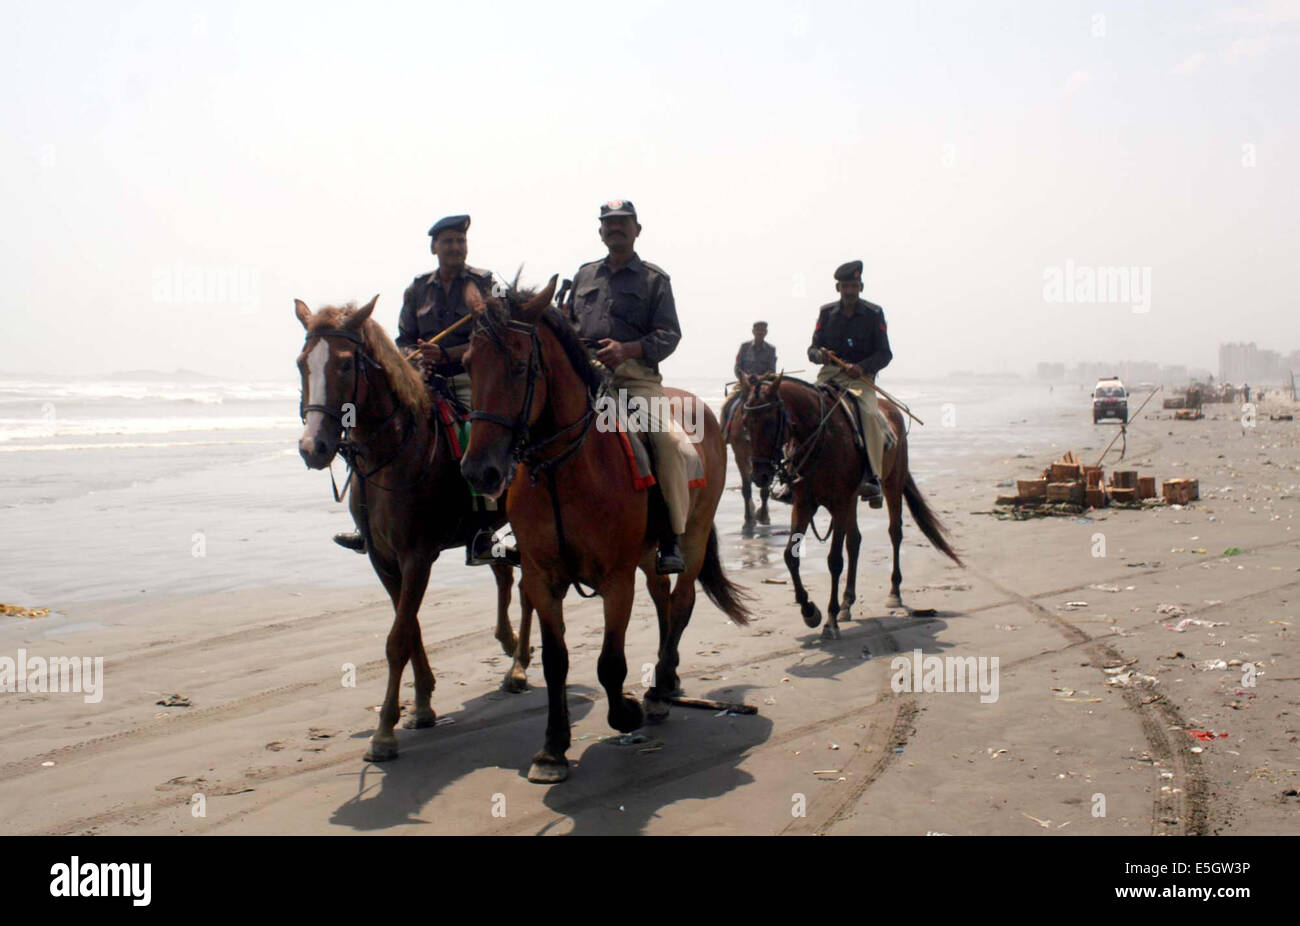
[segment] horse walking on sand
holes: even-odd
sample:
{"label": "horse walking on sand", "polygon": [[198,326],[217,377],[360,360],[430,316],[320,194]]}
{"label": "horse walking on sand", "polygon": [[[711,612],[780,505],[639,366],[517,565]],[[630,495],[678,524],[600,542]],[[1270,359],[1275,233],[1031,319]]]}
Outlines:
{"label": "horse walking on sand", "polygon": [[[301,300],[295,300],[295,313],[306,331],[306,341],[297,362],[302,379],[300,454],[309,469],[325,469],[338,453],[349,461],[350,512],[367,542],[369,560],[394,603],[394,620],[387,639],[388,681],[378,726],[365,757],[372,762],[396,758],[398,746],[394,728],[398,719],[401,678],[408,659],[413,665],[415,685],[414,712],[406,726],[416,728],[433,727],[437,717],[430,703],[435,681],[422,640],[418,614],[433,563],[442,550],[463,545],[472,537],[471,497],[443,427],[430,426],[431,399],[418,372],[405,360],[381,326],[370,317],[378,296],[364,306],[325,307],[314,313]],[[520,636],[515,635],[508,616],[513,572],[508,564],[492,564],[498,590],[496,638],[513,663],[502,686],[515,692],[525,689],[531,609],[523,593]]]}
{"label": "horse walking on sand", "polygon": [[[522,590],[537,611],[541,627],[543,665],[548,697],[548,720],[544,746],[533,758],[528,777],[533,782],[554,783],[567,778],[570,723],[565,689],[569,667],[562,602],[570,586],[585,583],[603,598],[605,636],[596,671],[608,698],[608,723],[621,733],[636,730],[646,719],[665,720],[671,698],[679,692],[679,642],[693,612],[697,579],[710,599],[738,625],[749,622],[743,593],[722,571],[713,521],[725,478],[726,449],[716,418],[696,396],[672,388],[664,391],[682,403],[694,402],[705,485],[691,489],[687,529],[680,543],[687,567],[674,584],[654,570],[661,512],[635,484],[622,434],[596,425],[594,398],[601,381],[569,322],[549,305],[556,284],[553,276],[543,293],[514,291],[486,303],[470,283],[465,300],[479,315],[465,361],[471,380],[475,423],[461,471],[478,492],[497,498],[508,489],[507,507],[523,566]],[[660,641],[654,684],[644,696],[645,709],[621,689],[627,673],[624,640],[633,602],[636,568],[642,569],[657,612]]]}
{"label": "horse walking on sand", "polygon": [[[849,620],[856,597],[856,575],[861,536],[856,520],[861,459],[849,414],[838,400],[812,384],[780,375],[741,379],[746,401],[739,416],[753,448],[754,481],[766,487],[780,469],[793,492],[791,534],[784,556],[805,624],[813,629],[822,623],[821,610],[811,601],[799,575],[799,562],[806,532],[819,506],[831,513],[831,545],[827,560],[832,582],[823,639],[839,639],[839,620]],[[902,608],[900,554],[902,535],[902,504],[904,499],[919,528],[933,545],[960,566],[962,562],[946,537],[946,531],[922,495],[909,472],[907,436],[902,413],[896,405],[881,396],[878,403],[892,433],[893,443],[885,450],[880,481],[889,516],[889,535],[893,549],[893,567],[888,605]],[[842,604],[838,597],[845,539],[850,557]]]}
{"label": "horse walking on sand", "polygon": [[732,395],[724,402],[722,413],[725,441],[731,448],[741,479],[741,488],[744,505],[744,520],[742,528],[742,537],[753,537],[756,524],[764,526],[770,525],[769,503],[770,483],[759,486],[760,506],[755,512],[752,496],[753,479],[752,448],[746,431],[743,425],[743,416],[741,412],[745,395],[743,390]]}

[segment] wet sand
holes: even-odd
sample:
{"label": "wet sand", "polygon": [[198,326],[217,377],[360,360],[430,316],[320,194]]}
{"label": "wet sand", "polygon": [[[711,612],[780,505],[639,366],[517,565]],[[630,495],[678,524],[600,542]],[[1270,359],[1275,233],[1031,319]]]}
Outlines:
{"label": "wet sand", "polygon": [[[0,694],[0,815],[5,833],[511,833],[1150,834],[1173,833],[1300,833],[1300,658],[1292,641],[1300,626],[1300,537],[1293,529],[1300,496],[1300,433],[1295,422],[1270,422],[1264,405],[1256,428],[1243,431],[1234,408],[1210,405],[1202,422],[1148,421],[1134,427],[1126,464],[1145,473],[1198,476],[1202,500],[1190,506],[1011,522],[989,514],[1000,483],[1036,475],[1049,455],[1013,456],[1014,448],[978,449],[922,484],[968,562],[962,570],[933,550],[905,514],[903,601],[935,617],[886,609],[889,563],[884,545],[864,545],[854,617],[834,642],[803,625],[785,577],[778,536],[743,542],[727,566],[756,597],[752,626],[736,628],[701,595],[681,649],[686,694],[753,704],[759,713],[748,717],[675,707],[668,721],[620,741],[608,726],[595,668],[601,637],[599,605],[568,596],[572,777],[549,789],[525,781],[529,758],[541,744],[546,718],[539,650],[529,674],[533,689],[513,696],[497,688],[509,662],[492,637],[494,593],[489,572],[475,585],[431,586],[421,617],[437,680],[435,729],[399,731],[401,757],[379,766],[361,761],[383,691],[383,647],[392,612],[377,580],[356,588],[270,587],[218,594],[105,602],[48,634],[37,621],[0,617],[0,655],[103,655],[107,680],[100,704],[73,694]],[[917,649],[939,656],[999,657],[999,697],[984,704],[976,693],[894,693],[890,659]],[[658,634],[649,597],[639,590],[628,638],[629,690],[640,691],[641,665],[653,662]],[[1067,435],[1080,456],[1096,455],[1115,432],[1082,419]],[[829,588],[820,561],[806,572],[814,598],[824,608]],[[861,508],[859,518],[868,537],[883,531],[884,513]],[[1257,686],[1243,686],[1243,667],[1214,668],[1216,660],[1257,663]],[[155,704],[172,692],[189,698],[189,708]],[[356,665],[356,687],[343,686],[344,664]],[[810,543],[806,558],[821,561],[826,548]],[[773,505],[776,525],[790,509]],[[1186,731],[1214,731],[1205,742]]]}

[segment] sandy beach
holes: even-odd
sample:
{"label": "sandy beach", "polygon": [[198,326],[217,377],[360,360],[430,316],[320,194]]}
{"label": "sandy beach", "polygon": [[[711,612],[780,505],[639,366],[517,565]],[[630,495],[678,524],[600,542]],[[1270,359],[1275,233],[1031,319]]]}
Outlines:
{"label": "sandy beach", "polygon": [[[940,445],[915,445],[923,492],[947,523],[968,566],[960,569],[931,548],[905,516],[903,601],[936,612],[931,618],[885,609],[889,557],[882,512],[859,508],[865,536],[857,607],[840,640],[826,641],[800,621],[780,555],[789,508],[773,505],[773,535],[740,541],[737,523],[725,523],[728,571],[755,596],[753,625],[736,628],[702,596],[681,648],[685,693],[754,705],[751,717],[675,707],[668,721],[619,739],[607,726],[595,668],[601,633],[599,604],[567,598],[574,764],[569,781],[547,789],[523,777],[546,724],[539,650],[524,694],[498,690],[509,661],[492,638],[492,581],[432,582],[421,617],[436,680],[437,727],[399,732],[401,758],[378,766],[361,761],[382,695],[383,647],[392,612],[378,582],[272,584],[194,594],[149,594],[68,607],[63,623],[0,617],[0,655],[103,656],[104,698],[90,705],[79,694],[11,693],[0,696],[0,829],[9,834],[1015,834],[1019,835],[1284,834],[1300,832],[1300,655],[1296,652],[1300,482],[1300,432],[1265,403],[1253,428],[1243,429],[1234,406],[1208,406],[1205,421],[1182,422],[1159,410],[1132,428],[1125,468],[1200,479],[1201,500],[1191,505],[1016,521],[992,513],[999,483],[1033,476],[1064,449],[1094,457],[1115,432],[1080,413],[1057,412],[1049,438],[1028,448],[973,440],[957,463],[924,457]],[[895,692],[890,660],[916,652],[999,659],[998,698],[985,703],[977,693]],[[640,666],[653,661],[657,635],[650,598],[639,590],[628,638],[629,690],[640,690]],[[820,606],[828,595],[823,546],[808,544],[806,577]],[[357,571],[361,558],[327,549],[342,568]],[[466,573],[455,550],[437,568]],[[322,526],[301,543],[328,547]],[[1257,685],[1242,684],[1245,664],[1256,665]],[[735,520],[736,492],[727,493],[726,516]],[[175,693],[189,706],[159,705]]]}

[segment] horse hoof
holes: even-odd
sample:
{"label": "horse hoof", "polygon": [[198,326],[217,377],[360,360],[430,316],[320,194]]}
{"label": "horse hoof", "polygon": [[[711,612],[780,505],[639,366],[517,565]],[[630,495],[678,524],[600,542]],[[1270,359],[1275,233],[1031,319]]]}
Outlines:
{"label": "horse hoof", "polygon": [[398,745],[395,737],[382,740],[376,737],[371,740],[368,748],[364,756],[365,761],[380,763],[398,758]]}
{"label": "horse hoof", "polygon": [[611,703],[608,718],[609,725],[621,733],[629,733],[638,729],[644,724],[644,714],[640,705],[635,698],[624,695],[619,701]]}
{"label": "horse hoof", "polygon": [[758,516],[757,520],[760,525],[766,526],[770,526],[770,519],[769,515],[765,512],[761,512]]}
{"label": "horse hoof", "polygon": [[513,667],[507,673],[504,678],[501,685],[502,690],[509,693],[522,693],[528,690],[528,686],[525,671],[517,667]]}
{"label": "horse hoof", "polygon": [[824,640],[836,640],[840,639],[840,632],[838,627],[828,623],[822,630],[821,638]]}
{"label": "horse hoof", "polygon": [[505,655],[513,658],[518,653],[518,640],[513,634],[505,640],[498,638],[500,644]]}
{"label": "horse hoof", "polygon": [[646,724],[657,724],[665,722],[669,718],[670,708],[670,702],[651,697],[647,695],[643,701],[645,720]]}
{"label": "horse hoof", "polygon": [[752,522],[746,522],[742,528],[741,534],[743,538],[752,538],[754,535],[754,526]]}
{"label": "horse hoof", "polygon": [[432,727],[436,725],[436,713],[430,708],[419,709],[403,723],[405,729],[420,729]]}
{"label": "horse hoof", "polygon": [[801,614],[806,625],[810,628],[816,628],[821,624],[822,618],[822,613],[818,607],[810,602],[801,606]]}
{"label": "horse hoof", "polygon": [[568,764],[566,759],[557,759],[544,753],[539,753],[533,760],[527,777],[530,782],[544,784],[554,784],[566,780],[568,776]]}
{"label": "horse hoof", "polygon": [[904,606],[901,600],[901,596],[897,594],[891,594],[887,599],[887,606],[891,608],[903,608]]}
{"label": "horse hoof", "polygon": [[853,619],[851,609],[850,607],[846,606],[842,608],[837,616],[837,621],[850,621]]}

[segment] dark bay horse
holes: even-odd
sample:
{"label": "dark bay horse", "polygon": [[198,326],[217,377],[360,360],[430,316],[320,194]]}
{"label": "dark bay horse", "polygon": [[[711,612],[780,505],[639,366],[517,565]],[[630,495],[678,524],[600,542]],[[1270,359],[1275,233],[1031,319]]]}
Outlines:
{"label": "dark bay horse", "polygon": [[745,395],[743,390],[729,397],[722,406],[725,442],[730,445],[741,479],[741,488],[744,505],[744,519],[741,536],[752,538],[756,524],[766,526],[770,524],[769,503],[770,483],[759,486],[760,506],[755,512],[752,497],[753,476],[752,471],[752,450],[747,433],[743,425],[741,410]]}
{"label": "dark bay horse", "polygon": [[[753,448],[754,478],[759,485],[769,485],[779,467],[786,467],[793,492],[791,535],[784,554],[805,623],[815,629],[822,621],[822,613],[810,599],[798,572],[806,532],[819,506],[831,514],[831,546],[827,561],[832,581],[827,624],[821,635],[828,640],[840,637],[838,621],[851,619],[851,607],[855,600],[856,572],[861,536],[856,520],[859,480],[863,466],[848,413],[821,390],[808,383],[779,375],[743,381],[746,399],[740,416]],[[901,607],[900,549],[902,538],[902,503],[904,498],[919,528],[935,547],[961,566],[961,560],[948,541],[944,527],[925,501],[908,470],[908,442],[902,412],[882,396],[878,403],[894,435],[894,444],[885,451],[880,479],[889,515],[889,535],[894,549],[889,606]],[[843,548],[847,537],[849,568],[842,606],[837,595],[843,564]]]}
{"label": "dark bay horse", "polygon": [[[431,400],[420,376],[405,360],[379,324],[370,318],[377,296],[364,306],[324,307],[313,314],[307,305],[295,299],[295,314],[306,330],[306,341],[297,362],[302,376],[302,415],[305,425],[298,447],[303,460],[311,469],[324,469],[341,450],[350,458],[350,510],[367,543],[371,564],[392,599],[395,612],[386,647],[389,670],[387,688],[378,726],[365,757],[373,762],[396,758],[398,749],[394,728],[398,718],[401,677],[408,659],[414,664],[415,710],[408,727],[433,727],[436,717],[431,702],[435,681],[422,640],[418,616],[432,565],[443,549],[465,545],[472,501],[442,427],[430,427]],[[515,658],[503,686],[521,691],[528,662],[530,609],[525,597],[518,639],[509,622],[512,568],[493,563],[498,592],[496,637],[506,654]]]}
{"label": "dark bay horse", "polygon": [[658,615],[660,642],[654,685],[645,695],[645,709],[652,721],[667,718],[668,700],[679,692],[679,642],[693,612],[697,578],[709,599],[739,625],[749,621],[743,592],[722,573],[713,521],[725,478],[725,446],[716,420],[704,403],[688,393],[666,388],[668,394],[696,404],[703,436],[698,445],[707,485],[691,489],[687,528],[680,544],[687,567],[674,584],[655,572],[655,552],[661,529],[652,516],[647,491],[636,490],[620,434],[597,425],[593,399],[601,381],[567,320],[550,306],[555,277],[541,294],[512,292],[486,304],[470,283],[465,300],[479,315],[465,362],[471,378],[475,422],[461,469],[478,492],[498,498],[508,488],[507,509],[522,560],[521,589],[538,613],[548,700],[548,720],[544,747],[534,756],[528,776],[534,782],[553,783],[567,778],[570,725],[565,689],[569,665],[562,603],[570,586],[585,583],[603,598],[605,635],[597,669],[609,702],[608,723],[621,733],[638,729],[646,718],[641,705],[622,690],[627,671],[623,642],[633,603],[636,569],[642,569]]}

